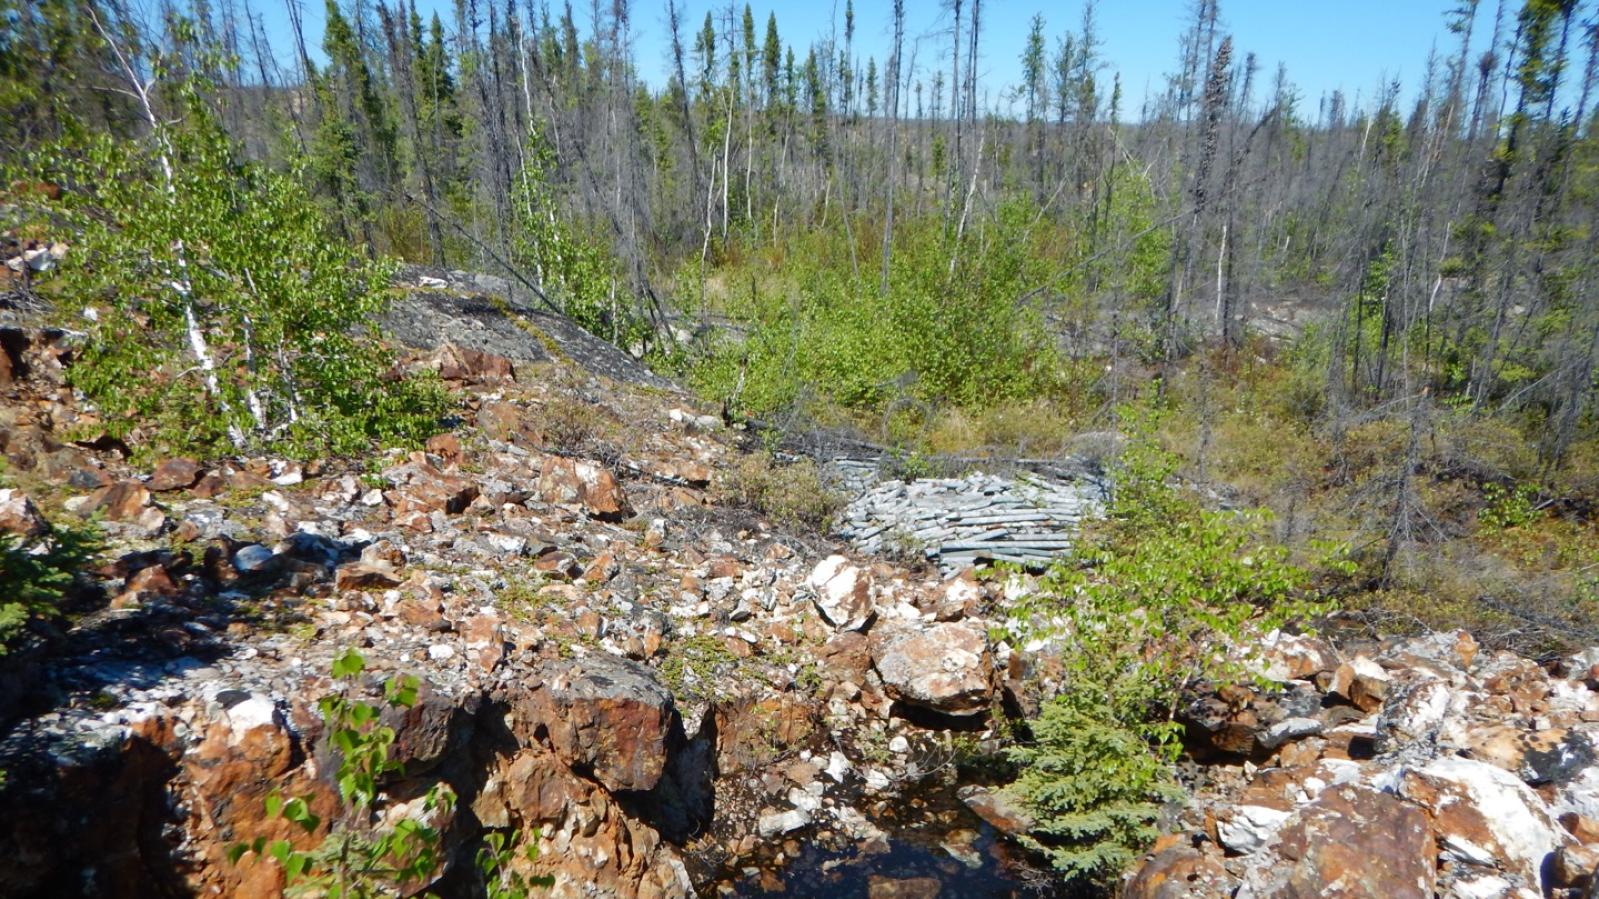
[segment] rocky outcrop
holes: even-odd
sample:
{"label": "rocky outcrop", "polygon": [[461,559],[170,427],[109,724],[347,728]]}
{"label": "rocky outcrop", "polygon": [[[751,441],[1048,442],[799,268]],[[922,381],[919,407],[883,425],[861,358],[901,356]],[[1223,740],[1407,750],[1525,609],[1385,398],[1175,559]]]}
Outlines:
{"label": "rocky outcrop", "polygon": [[1033,566],[1043,565],[1068,550],[1083,520],[1099,515],[1107,495],[1105,482],[1081,465],[1073,478],[1038,475],[1010,478],[980,472],[958,478],[926,478],[861,485],[861,491],[844,512],[838,532],[864,553],[913,554],[936,561],[950,575],[982,561],[1003,561]]}
{"label": "rocky outcrop", "polygon": [[[944,821],[938,859],[950,879],[1005,852],[994,833],[1026,833],[1035,823],[1001,791],[973,787],[953,796],[957,730],[988,752],[1003,736],[986,714],[1001,703],[1033,709],[1059,666],[1045,648],[992,643],[987,622],[1006,614],[1006,585],[965,572],[951,577],[861,558],[817,536],[781,532],[747,510],[720,508],[709,483],[733,450],[718,417],[674,407],[546,356],[509,355],[497,341],[463,342],[409,364],[437,366],[460,393],[462,429],[362,463],[168,459],[136,470],[116,441],[63,442],[54,427],[96,432],[57,377],[67,344],[41,335],[19,343],[7,389],[34,392],[0,416],[0,448],[12,466],[61,486],[62,496],[0,492],[0,529],[37,534],[40,505],[103,518],[111,550],[90,573],[106,600],[69,621],[36,626],[28,652],[5,658],[0,894],[65,896],[145,893],[274,896],[285,886],[272,863],[231,864],[227,846],[259,836],[313,845],[337,817],[336,768],[317,702],[339,689],[376,701],[386,677],[418,676],[417,703],[382,714],[403,769],[382,783],[381,814],[406,815],[431,786],[448,784],[461,805],[440,821],[447,863],[436,890],[450,896],[471,893],[472,858],[486,830],[538,836],[541,855],[524,872],[554,877],[553,896],[612,897],[739,893],[746,870],[774,889],[780,864],[809,855],[848,865],[894,857],[893,817]],[[1314,639],[1274,633],[1239,661],[1273,686],[1197,694],[1182,709],[1197,797],[1126,883],[1128,896],[1569,896],[1590,887],[1599,853],[1599,650],[1554,668],[1480,648],[1456,633],[1339,647]],[[545,412],[560,402],[618,424],[600,440],[549,447]],[[881,870],[857,878],[874,895],[963,895],[959,889]],[[306,796],[323,825],[309,834],[263,814],[270,792]],[[369,665],[358,682],[330,681],[332,659],[356,647]]]}
{"label": "rocky outcrop", "polygon": [[668,735],[677,722],[672,695],[658,682],[649,668],[628,660],[597,656],[552,664],[543,674],[544,683],[529,702],[518,706],[518,715],[532,714],[533,725],[544,730],[557,755],[571,767],[591,773],[594,778],[611,791],[648,791],[656,786],[665,767]]}
{"label": "rocky outcrop", "polygon": [[[438,367],[457,391],[468,427],[362,462],[171,458],[137,469],[113,441],[73,450],[51,436],[54,422],[82,424],[63,385],[14,382],[45,415],[0,422],[0,448],[21,471],[58,479],[62,496],[4,494],[5,527],[25,534],[39,529],[35,503],[105,520],[106,562],[85,576],[108,600],[67,623],[38,625],[30,651],[5,657],[0,790],[0,895],[278,895],[285,886],[274,862],[230,862],[228,847],[258,837],[315,845],[341,816],[321,701],[336,690],[380,702],[383,680],[402,674],[420,679],[415,705],[382,712],[401,770],[383,782],[377,810],[386,821],[415,813],[430,787],[445,784],[460,798],[455,813],[432,819],[443,835],[446,867],[433,889],[445,896],[472,894],[473,856],[487,829],[539,838],[540,859],[523,872],[554,877],[553,896],[682,896],[711,893],[752,865],[769,873],[804,841],[829,852],[889,853],[890,837],[878,823],[899,810],[894,797],[951,769],[948,743],[926,711],[962,716],[961,727],[982,735],[992,703],[994,654],[980,616],[999,596],[994,585],[844,557],[817,537],[783,533],[745,510],[717,509],[710,483],[731,449],[719,420],[589,376],[552,355],[550,379],[530,381],[528,360],[464,342],[408,364]],[[621,424],[599,441],[547,447],[546,411],[564,403]],[[306,797],[322,823],[310,834],[264,813],[271,793]],[[331,681],[332,660],[354,647],[368,665],[358,682]],[[16,372],[51,373],[46,341],[31,339]],[[965,864],[994,865],[966,837],[955,850]],[[877,892],[924,889],[916,878],[884,877]],[[974,834],[980,820],[951,802],[962,829]]]}
{"label": "rocky outcrop", "polygon": [[1243,897],[1542,897],[1589,889],[1599,857],[1599,802],[1599,703],[1585,658],[1575,658],[1554,671],[1506,653],[1483,654],[1468,634],[1434,634],[1368,646],[1345,657],[1320,641],[1276,635],[1266,641],[1261,669],[1278,679],[1275,688],[1209,698],[1191,709],[1190,734],[1209,753],[1208,788],[1186,814],[1193,827],[1182,839],[1187,848],[1153,853],[1129,878],[1127,896],[1173,896],[1173,878],[1202,871],[1208,889]]}
{"label": "rocky outcrop", "polygon": [[675,387],[625,352],[582,329],[572,321],[545,306],[522,285],[501,277],[407,266],[397,278],[403,292],[381,320],[386,332],[410,346],[432,351],[447,340],[458,349],[502,357],[513,362],[566,362],[620,383],[663,388]]}
{"label": "rocky outcrop", "polygon": [[1328,899],[1431,899],[1435,876],[1431,830],[1424,812],[1388,794],[1352,784],[1329,788],[1311,802],[1284,817],[1270,853],[1263,853],[1247,868],[1238,897],[1324,897]]}

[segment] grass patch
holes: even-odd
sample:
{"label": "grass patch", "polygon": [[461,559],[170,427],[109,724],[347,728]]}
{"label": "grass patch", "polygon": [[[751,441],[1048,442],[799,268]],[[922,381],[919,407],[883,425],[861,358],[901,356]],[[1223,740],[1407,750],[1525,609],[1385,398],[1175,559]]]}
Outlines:
{"label": "grass patch", "polygon": [[713,485],[713,497],[720,503],[744,506],[761,512],[781,524],[825,531],[843,507],[843,499],[827,487],[815,462],[808,459],[782,463],[769,453],[762,452],[735,456]]}

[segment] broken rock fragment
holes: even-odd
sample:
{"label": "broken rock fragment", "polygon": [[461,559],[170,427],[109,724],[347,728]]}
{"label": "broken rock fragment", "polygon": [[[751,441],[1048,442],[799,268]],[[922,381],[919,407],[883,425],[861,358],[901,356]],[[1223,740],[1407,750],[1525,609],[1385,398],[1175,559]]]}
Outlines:
{"label": "broken rock fragment", "polygon": [[823,618],[839,630],[856,631],[863,629],[874,615],[869,574],[840,555],[833,555],[822,561],[813,571],[809,578],[809,584],[816,592],[816,605]]}
{"label": "broken rock fragment", "polygon": [[671,693],[657,681],[651,669],[634,662],[607,656],[595,656],[562,661],[547,671],[543,688],[524,710],[530,716],[529,725],[545,728],[557,755],[576,770],[591,772],[594,779],[610,790],[651,790],[659,780],[665,765],[667,741],[676,714]]}
{"label": "broken rock fragment", "polygon": [[967,623],[942,622],[930,625],[908,624],[873,632],[873,662],[890,696],[905,703],[952,715],[971,715],[984,711],[990,704],[990,673],[992,665],[984,633]]}
{"label": "broken rock fragment", "polygon": [[577,507],[594,517],[603,520],[621,520],[632,514],[624,492],[613,474],[607,469],[593,462],[559,457],[548,457],[542,466],[538,484],[539,494],[544,501],[554,504]]}

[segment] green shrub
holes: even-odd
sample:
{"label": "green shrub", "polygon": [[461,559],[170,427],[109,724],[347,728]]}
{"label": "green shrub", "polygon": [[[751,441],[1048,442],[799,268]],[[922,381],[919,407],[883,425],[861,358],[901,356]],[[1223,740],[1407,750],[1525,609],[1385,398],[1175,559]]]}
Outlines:
{"label": "green shrub", "polygon": [[7,645],[33,620],[59,615],[59,600],[77,576],[97,555],[101,547],[100,535],[91,527],[52,526],[47,532],[36,537],[25,538],[10,534],[0,534],[0,655],[4,655]]}
{"label": "green shrub", "polygon": [[1176,742],[1159,729],[1152,733],[1116,720],[1064,694],[1045,704],[1039,716],[1030,722],[1034,742],[1013,747],[1006,754],[1022,771],[1009,788],[1033,813],[1037,822],[1026,842],[1049,859],[1053,866],[1070,878],[1105,882],[1119,874],[1158,833],[1155,825],[1163,803],[1178,801],[1183,794],[1172,773]]}
{"label": "green shrub", "polygon": [[881,413],[901,403],[974,407],[1006,399],[1022,399],[1053,392],[1060,379],[1058,356],[1037,302],[1038,286],[1048,282],[1049,262],[1031,228],[1038,211],[1028,202],[1006,203],[981,237],[955,253],[937,216],[898,224],[886,292],[877,267],[854,266],[832,232],[819,231],[794,236],[780,274],[753,264],[718,275],[716,305],[739,325],[723,335],[707,337],[688,379],[702,392],[758,416],[822,401],[863,413]]}
{"label": "green shrub", "polygon": [[525,163],[515,182],[512,200],[511,247],[514,261],[534,273],[551,300],[584,329],[630,352],[637,349],[652,350],[653,327],[634,307],[621,262],[601,236],[572,225],[549,181],[555,166],[555,151],[536,130],[528,136]]}
{"label": "green shrub", "polygon": [[843,506],[841,498],[826,486],[815,463],[808,459],[785,463],[779,462],[768,452],[740,455],[725,472],[716,485],[716,495],[719,501],[752,508],[785,525],[799,525],[824,531]]}
{"label": "green shrub", "polygon": [[374,320],[387,302],[388,265],[367,261],[335,232],[296,176],[244,162],[192,84],[180,83],[181,120],[138,142],[98,137],[64,141],[34,160],[27,177],[64,184],[59,201],[43,211],[70,226],[74,242],[63,268],[65,295],[99,311],[82,358],[68,374],[98,407],[104,427],[119,438],[142,437],[138,448],[150,453],[235,451],[269,446],[302,455],[363,450],[372,439],[410,443],[431,433],[444,409],[444,394],[435,381],[391,376],[392,360],[376,338]]}
{"label": "green shrub", "polygon": [[1483,494],[1486,505],[1479,514],[1479,522],[1486,527],[1501,530],[1525,526],[1537,520],[1540,515],[1540,510],[1536,503],[1537,487],[1529,484],[1517,484],[1509,487],[1496,483],[1484,485]]}
{"label": "green shrub", "polygon": [[1303,598],[1309,575],[1289,562],[1287,550],[1262,538],[1263,514],[1209,511],[1169,482],[1178,460],[1153,441],[1154,416],[1128,411],[1134,434],[1113,473],[1117,487],[1104,524],[1087,535],[1073,558],[1056,563],[1018,605],[1022,636],[1046,638],[1061,657],[1063,673],[1059,692],[1032,723],[1033,740],[1009,751],[1022,770],[1008,790],[1033,812],[1037,824],[1025,840],[1073,880],[1109,881],[1156,835],[1155,824],[1162,805],[1179,795],[1172,769],[1181,745],[1176,713],[1184,696],[1199,684],[1224,685],[1248,676],[1248,649],[1256,636],[1314,616],[1321,607]]}

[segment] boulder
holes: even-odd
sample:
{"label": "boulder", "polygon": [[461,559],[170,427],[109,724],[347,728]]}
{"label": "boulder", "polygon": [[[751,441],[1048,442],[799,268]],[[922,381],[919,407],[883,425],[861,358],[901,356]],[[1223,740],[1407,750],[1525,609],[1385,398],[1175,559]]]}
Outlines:
{"label": "boulder", "polygon": [[463,745],[471,735],[472,721],[478,709],[480,696],[470,692],[456,694],[439,690],[429,680],[419,680],[416,699],[408,706],[387,705],[381,712],[380,723],[393,729],[395,736],[391,749],[391,760],[402,763],[407,776],[413,777],[445,760],[451,747]]}
{"label": "boulder", "polygon": [[1256,735],[1256,742],[1264,749],[1271,750],[1290,742],[1321,733],[1324,729],[1324,723],[1320,719],[1308,717],[1291,717],[1275,723]]}
{"label": "boulder", "polygon": [[534,895],[599,899],[686,899],[695,895],[685,866],[656,830],[629,813],[602,787],[575,773],[546,749],[529,747],[500,758],[471,804],[472,814],[486,826],[524,831],[537,827],[541,830],[540,855],[521,871],[531,876],[552,878],[548,891],[535,891]]}
{"label": "boulder", "polygon": [[1597,761],[1594,732],[1578,728],[1545,728],[1533,730],[1506,724],[1494,724],[1473,729],[1465,742],[1470,757],[1487,762],[1515,774],[1527,784],[1535,786],[1551,783],[1563,783],[1574,779],[1585,770],[1593,768]]}
{"label": "boulder", "polygon": [[1457,688],[1441,680],[1430,678],[1423,678],[1408,684],[1393,693],[1384,705],[1376,725],[1376,748],[1387,753],[1401,752],[1415,746],[1429,753],[1436,747],[1458,747],[1466,741],[1471,726],[1470,711],[1484,699],[1480,694]]}
{"label": "boulder", "polygon": [[[1564,820],[1569,819],[1579,822],[1594,822],[1582,828],[1592,835],[1592,839],[1583,838],[1582,843],[1599,842],[1599,766],[1591,766],[1579,772],[1556,789],[1551,803],[1554,813]],[[1568,830],[1582,834],[1577,829],[1568,826]]]}
{"label": "boulder", "polygon": [[858,685],[864,683],[872,664],[871,649],[872,641],[867,636],[856,631],[843,630],[836,633],[821,646],[818,652],[818,662],[822,671],[827,677],[840,682],[850,682]]}
{"label": "boulder", "polygon": [[1234,881],[1217,859],[1188,846],[1173,846],[1157,852],[1139,866],[1120,894],[1123,899],[1230,899],[1234,890]]}
{"label": "boulder", "polygon": [[815,592],[815,603],[823,618],[837,630],[860,631],[869,623],[875,613],[870,593],[870,578],[866,571],[850,563],[842,555],[833,555],[819,563],[809,577],[808,582]]}
{"label": "boulder", "polygon": [[447,514],[458,514],[464,511],[478,495],[478,488],[464,478],[440,473],[434,473],[415,478],[405,486],[383,493],[384,500],[393,508],[396,520],[406,516],[420,515],[425,516],[437,511]]}
{"label": "boulder", "polygon": [[1529,713],[1541,710],[1552,689],[1551,679],[1542,666],[1531,660],[1501,652],[1480,664],[1477,672],[1484,691],[1492,695],[1508,698],[1513,711]]}
{"label": "boulder", "polygon": [[1026,808],[1003,792],[980,785],[968,785],[957,790],[957,797],[977,816],[1000,832],[1009,835],[1023,834],[1032,829],[1035,823],[1032,815]]}
{"label": "boulder", "polygon": [[1388,693],[1391,677],[1379,664],[1364,656],[1358,656],[1340,665],[1334,673],[1329,692],[1344,699],[1364,711],[1373,711],[1381,706]]}
{"label": "boulder", "polygon": [[552,456],[546,459],[541,469],[538,485],[538,492],[543,500],[552,504],[576,507],[601,520],[620,520],[632,514],[626,495],[613,474],[607,469],[593,462]]}
{"label": "boulder", "polygon": [[1425,813],[1391,795],[1356,785],[1340,785],[1324,791],[1316,800],[1299,809],[1281,825],[1270,847],[1247,857],[1243,884],[1236,895],[1240,899],[1429,899],[1433,896],[1435,852]]}
{"label": "boulder", "polygon": [[1594,873],[1599,870],[1599,847],[1576,845],[1567,845],[1558,850],[1553,861],[1552,874],[1553,885],[1566,888],[1579,889],[1591,888],[1594,884]]}
{"label": "boulder", "polygon": [[203,472],[200,465],[192,459],[179,457],[166,460],[158,465],[145,485],[152,492],[166,492],[190,488],[198,482]]}
{"label": "boulder", "polygon": [[594,656],[555,663],[545,674],[544,688],[535,695],[531,724],[544,727],[557,754],[573,769],[588,772],[609,790],[652,790],[660,778],[666,762],[667,740],[677,717],[671,693],[655,679],[653,672],[642,664],[607,656]]}
{"label": "boulder", "polygon": [[512,380],[514,376],[514,366],[509,358],[450,343],[445,343],[434,356],[441,380],[477,384]]}
{"label": "boulder", "polygon": [[1426,809],[1432,815],[1434,832],[1445,859],[1461,864],[1499,870],[1537,888],[1550,855],[1570,840],[1539,796],[1513,774],[1485,762],[1449,756],[1403,772],[1399,784],[1399,794]]}
{"label": "boulder", "polygon": [[1240,854],[1252,853],[1261,848],[1273,837],[1291,816],[1291,811],[1258,805],[1241,804],[1226,810],[1218,816],[1217,831],[1220,841],[1227,849]]}
{"label": "boulder", "polygon": [[[162,828],[171,812],[163,789],[181,749],[171,737],[177,720],[164,716],[137,723],[123,740],[114,727],[82,732],[46,745],[54,751],[36,758],[8,756],[4,812],[0,817],[0,846],[5,846],[6,862],[0,865],[0,895],[52,897],[91,896],[124,899],[155,893],[193,895],[163,861]],[[263,818],[258,803],[248,810],[257,818]]]}
{"label": "boulder", "polygon": [[1476,640],[1465,630],[1450,632],[1435,632],[1410,638],[1400,641],[1381,654],[1380,659],[1384,661],[1392,660],[1396,662],[1422,660],[1441,664],[1465,672],[1470,670],[1479,650]]}
{"label": "boulder", "polygon": [[952,621],[973,616],[979,613],[984,596],[984,591],[972,571],[968,570],[942,583],[932,601],[934,616],[941,621]]}
{"label": "boulder", "polygon": [[1308,680],[1323,672],[1333,670],[1335,657],[1331,649],[1322,640],[1274,631],[1263,638],[1260,649],[1261,653],[1256,666],[1263,676],[1273,681]]}
{"label": "boulder", "polygon": [[0,531],[26,538],[40,536],[48,531],[48,523],[30,498],[18,489],[0,489]]}
{"label": "boulder", "polygon": [[779,811],[767,809],[757,817],[757,831],[762,838],[769,839],[798,830],[808,825],[811,820],[810,814],[802,809],[794,809]]}
{"label": "boulder", "polygon": [[479,409],[475,421],[478,430],[485,436],[494,440],[513,442],[525,432],[525,426],[521,409],[512,403],[504,401],[485,401]]}
{"label": "boulder", "polygon": [[873,661],[890,697],[908,704],[951,715],[972,715],[986,710],[990,706],[992,664],[985,636],[977,627],[965,623],[942,622],[929,625],[904,624],[873,633]]}
{"label": "boulder", "polygon": [[385,589],[396,587],[403,583],[403,579],[389,566],[359,562],[354,562],[337,568],[335,579],[336,589],[343,591],[352,590]]}
{"label": "boulder", "polygon": [[150,507],[151,499],[150,491],[142,484],[135,481],[121,481],[96,491],[90,498],[88,509],[102,511],[108,520],[121,522],[137,520]]}
{"label": "boulder", "polygon": [[404,551],[387,539],[380,539],[362,548],[360,555],[360,561],[365,564],[390,570],[396,571],[404,566],[407,561]]}
{"label": "boulder", "polygon": [[[228,708],[200,731],[200,740],[182,758],[181,792],[168,800],[189,813],[191,833],[198,855],[192,876],[200,880],[183,893],[257,897],[281,895],[281,872],[271,865],[228,863],[225,850],[232,840],[287,839],[298,849],[310,849],[327,834],[327,823],[338,814],[336,791],[330,782],[317,777],[313,766],[300,764],[303,758],[292,731],[286,727],[274,701],[264,694],[227,690],[217,697]],[[324,822],[311,834],[281,817],[264,814],[267,797],[273,794],[308,798],[310,810]]]}
{"label": "boulder", "polygon": [[381,493],[382,499],[392,508],[395,522],[411,530],[425,533],[432,530],[431,518],[436,512],[450,515],[461,514],[478,498],[480,491],[476,484],[453,470],[441,470],[424,452],[414,451],[409,456],[406,463],[384,471],[383,476],[396,487]]}
{"label": "boulder", "polygon": [[271,549],[260,544],[246,544],[233,553],[232,562],[234,568],[241,574],[258,574],[270,571],[279,561],[277,554]]}
{"label": "boulder", "polygon": [[463,451],[460,439],[454,432],[444,432],[430,437],[425,444],[425,450],[430,454],[440,457],[446,465],[457,465],[462,461]]}
{"label": "boulder", "polygon": [[1255,710],[1236,701],[1237,697],[1204,695],[1187,704],[1181,709],[1180,722],[1185,725],[1190,740],[1196,748],[1236,755],[1247,755],[1255,749],[1258,740],[1264,733],[1264,727]]}

